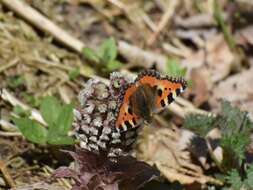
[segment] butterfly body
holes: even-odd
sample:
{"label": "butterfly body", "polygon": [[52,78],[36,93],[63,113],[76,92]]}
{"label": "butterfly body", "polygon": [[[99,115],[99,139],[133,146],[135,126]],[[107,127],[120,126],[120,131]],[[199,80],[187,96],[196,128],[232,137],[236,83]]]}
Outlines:
{"label": "butterfly body", "polygon": [[129,107],[130,111],[144,120],[148,122],[151,122],[152,118],[152,114],[153,110],[155,107],[155,100],[156,96],[155,93],[156,89],[155,88],[150,86],[150,85],[145,84],[140,86],[139,86],[130,98],[129,101]]}
{"label": "butterfly body", "polygon": [[116,130],[120,132],[121,131],[125,131],[130,128],[134,128],[139,126],[143,121],[150,122],[153,114],[158,112],[163,109],[170,104],[174,100],[176,96],[183,92],[186,87],[186,82],[182,79],[178,79],[167,77],[161,77],[157,71],[152,70],[148,70],[141,73],[137,78],[133,84],[131,84],[125,88],[122,97],[122,103],[119,109],[119,113],[116,122]]}

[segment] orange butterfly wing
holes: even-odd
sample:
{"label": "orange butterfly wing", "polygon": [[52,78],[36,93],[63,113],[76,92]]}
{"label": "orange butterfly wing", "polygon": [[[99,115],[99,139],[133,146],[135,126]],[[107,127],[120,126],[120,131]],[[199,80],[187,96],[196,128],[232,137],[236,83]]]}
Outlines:
{"label": "orange butterfly wing", "polygon": [[140,117],[133,113],[131,113],[131,110],[129,102],[130,97],[134,94],[138,87],[138,86],[146,84],[150,85],[152,87],[156,87],[157,91],[156,89],[157,94],[154,95],[156,99],[155,100],[155,105],[154,112],[159,111],[168,105],[174,100],[176,96],[183,92],[187,85],[185,81],[182,79],[178,79],[167,77],[160,77],[159,73],[155,71],[151,70],[149,70],[140,74],[137,78],[134,84],[127,88],[121,105],[116,123],[116,129],[119,131],[125,131],[129,128],[133,128],[137,126],[141,123],[142,119]]}
{"label": "orange butterfly wing", "polygon": [[134,84],[127,88],[127,89],[124,95],[123,102],[122,100],[122,104],[120,107],[116,123],[116,129],[119,131],[126,131],[127,129],[132,127],[133,129],[139,123],[141,118],[136,115],[137,114],[132,113],[130,109],[129,100],[132,95],[136,90],[137,88],[136,84]]}
{"label": "orange butterfly wing", "polygon": [[143,76],[143,77],[139,79],[140,86],[142,84],[148,84],[153,87],[156,86],[157,90],[156,103],[156,110],[160,110],[171,103],[179,94],[183,92],[186,87],[186,82],[182,79],[175,79],[167,77],[163,78],[159,78],[154,76]]}

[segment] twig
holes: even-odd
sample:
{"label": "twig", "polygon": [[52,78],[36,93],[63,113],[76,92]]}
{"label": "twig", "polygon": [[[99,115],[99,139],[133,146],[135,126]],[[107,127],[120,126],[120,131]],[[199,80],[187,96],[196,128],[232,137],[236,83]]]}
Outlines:
{"label": "twig", "polygon": [[198,14],[193,16],[187,17],[189,18],[183,18],[179,16],[176,16],[175,18],[175,25],[179,27],[188,28],[199,28],[208,27],[216,25],[214,18],[211,14],[205,13],[201,13],[203,14]]}
{"label": "twig", "polygon": [[15,187],[15,183],[8,171],[6,167],[4,162],[2,162],[4,161],[0,159],[0,170],[2,173],[5,179],[9,186],[13,188]]}
{"label": "twig", "polygon": [[9,68],[14,66],[18,63],[19,59],[17,58],[16,58],[12,60],[6,64],[2,65],[0,68],[0,73]]}
{"label": "twig", "polygon": [[174,46],[168,43],[164,43],[163,42],[162,47],[165,51],[165,52],[169,54],[176,55],[176,56],[184,58],[188,56],[186,55],[189,55],[189,52],[185,52],[181,50],[181,49]]}
{"label": "twig", "polygon": [[8,121],[3,119],[0,119],[0,126],[1,126],[3,130],[10,132],[17,132],[18,130],[18,128],[14,125]]}
{"label": "twig", "polygon": [[[124,12],[124,13],[129,20],[135,24],[137,24],[136,19],[133,19],[135,18],[131,16],[130,17],[131,13],[129,13],[130,9],[125,4],[118,0],[106,0],[117,7]],[[140,16],[142,20],[153,32],[156,30],[156,26],[155,25],[148,15],[143,11],[139,11],[140,14],[137,15]]]}
{"label": "twig", "polygon": [[174,103],[171,104],[167,107],[169,111],[173,113],[182,118],[185,118],[186,114],[186,113],[183,108],[183,107],[180,106],[174,102]]}
{"label": "twig", "polygon": [[148,40],[147,44],[150,45],[152,45],[155,41],[157,37],[164,28],[168,23],[174,14],[175,11],[180,1],[176,0],[171,0],[170,3],[170,4],[164,15],[162,17],[161,21],[158,23],[157,28],[156,30]]}
{"label": "twig", "polygon": [[120,51],[121,55],[125,57],[130,63],[134,63],[137,65],[139,65],[145,68],[149,68],[156,64],[158,70],[160,71],[164,71],[166,68],[166,64],[167,60],[166,56],[149,51],[146,51],[130,44],[124,41],[119,41],[118,44],[118,50]]}
{"label": "twig", "polygon": [[144,13],[139,16],[141,16],[143,20],[146,24],[152,31],[153,33],[156,29],[156,25],[155,24],[148,15],[144,12],[142,12]]}
{"label": "twig", "polygon": [[115,0],[106,0],[117,7],[125,12],[127,12],[127,8],[126,7],[121,1]]}
{"label": "twig", "polygon": [[57,26],[52,22],[37,11],[22,1],[18,0],[2,0],[1,2],[10,9],[12,10],[25,19],[40,29],[52,35],[54,38],[70,48],[80,53],[85,45],[80,41],[73,37]]}
{"label": "twig", "polygon": [[221,163],[216,157],[213,151],[212,147],[208,138],[205,138],[206,144],[208,148],[208,151],[212,159],[212,161],[213,159],[215,163],[218,168],[221,172],[225,172],[223,168],[222,167]]}
{"label": "twig", "polygon": [[[63,178],[59,178],[61,179],[57,179],[57,180],[59,183],[60,184],[66,188],[67,189],[71,189],[72,187],[70,183],[65,179]],[[43,168],[43,169],[47,176],[51,176],[53,174],[54,170],[47,165],[44,167]]]}
{"label": "twig", "polygon": [[11,137],[22,136],[22,133],[20,132],[4,132],[0,131],[0,136],[7,137]]}

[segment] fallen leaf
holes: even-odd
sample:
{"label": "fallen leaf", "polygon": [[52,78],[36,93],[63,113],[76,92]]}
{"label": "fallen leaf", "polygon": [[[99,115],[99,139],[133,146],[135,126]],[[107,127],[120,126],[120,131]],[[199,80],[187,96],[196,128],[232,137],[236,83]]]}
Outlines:
{"label": "fallen leaf", "polygon": [[253,119],[253,89],[249,87],[252,86],[253,77],[252,72],[253,74],[253,66],[252,68],[241,72],[232,76],[225,80],[220,82],[214,89],[212,98],[210,102],[215,107],[217,107],[218,101],[220,99],[225,99],[229,101],[234,105],[239,106],[241,110],[246,110],[249,112],[249,116]]}
{"label": "fallen leaf", "polygon": [[205,68],[201,68],[197,69],[193,69],[190,74],[192,76],[190,76],[192,83],[192,87],[190,88],[189,89],[187,93],[194,95],[194,100],[193,98],[194,105],[199,106],[205,102],[206,101],[207,101],[210,95],[210,90],[212,89],[213,85],[209,71]]}
{"label": "fallen leaf", "polygon": [[142,160],[152,165],[154,165],[160,170],[161,174],[171,182],[178,181],[182,184],[192,184],[194,183],[205,184],[209,182],[212,183],[220,184],[219,181],[211,177],[205,175],[203,169],[199,166],[194,164],[191,159],[190,153],[186,149],[191,140],[195,135],[191,132],[187,130],[176,128],[178,127],[168,128],[162,128],[158,129],[153,127],[154,128],[143,128],[143,132],[140,137],[137,144],[137,158]]}

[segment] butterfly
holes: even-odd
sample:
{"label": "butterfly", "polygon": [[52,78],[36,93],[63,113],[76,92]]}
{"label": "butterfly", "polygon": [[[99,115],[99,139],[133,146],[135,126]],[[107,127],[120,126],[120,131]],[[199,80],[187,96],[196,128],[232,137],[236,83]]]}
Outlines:
{"label": "butterfly", "polygon": [[121,97],[121,104],[119,108],[118,114],[115,125],[118,132],[126,131],[130,129],[138,127],[142,122],[151,122],[153,114],[159,112],[167,106],[180,94],[184,91],[187,86],[186,80],[179,78],[174,78],[166,76],[162,77],[158,71],[152,70],[145,70],[139,74],[134,83],[127,86],[123,91]]}

